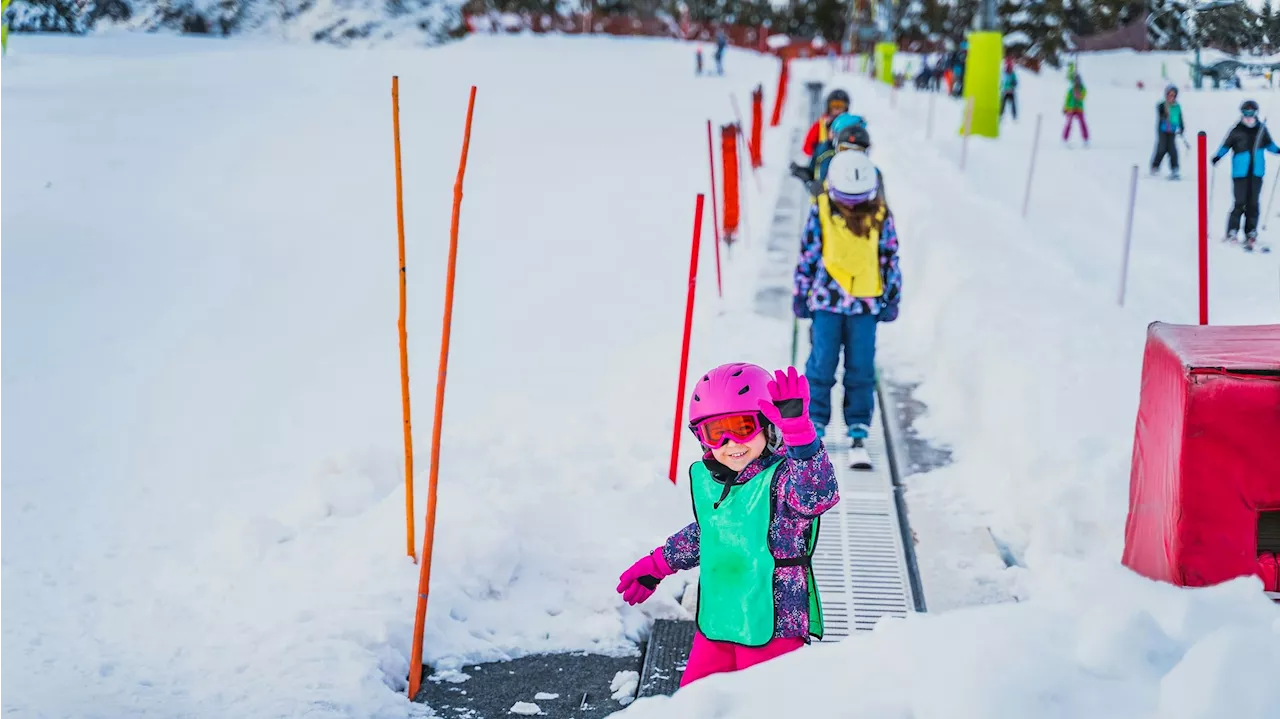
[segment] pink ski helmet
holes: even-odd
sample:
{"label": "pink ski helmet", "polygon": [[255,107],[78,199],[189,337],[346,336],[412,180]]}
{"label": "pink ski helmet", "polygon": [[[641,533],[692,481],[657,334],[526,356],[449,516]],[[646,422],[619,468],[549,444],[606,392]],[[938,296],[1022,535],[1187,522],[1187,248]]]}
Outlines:
{"label": "pink ski helmet", "polygon": [[735,413],[758,412],[758,400],[771,401],[767,385],[774,378],[768,371],[757,365],[746,363],[730,363],[714,368],[703,376],[694,386],[688,410],[689,422],[693,423],[710,416]]}

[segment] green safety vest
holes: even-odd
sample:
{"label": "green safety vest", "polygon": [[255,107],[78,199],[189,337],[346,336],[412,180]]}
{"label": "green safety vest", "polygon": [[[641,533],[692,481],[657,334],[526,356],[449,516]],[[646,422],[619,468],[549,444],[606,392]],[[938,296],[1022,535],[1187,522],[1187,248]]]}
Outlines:
{"label": "green safety vest", "polygon": [[763,646],[774,638],[776,608],[773,593],[774,568],[781,566],[805,566],[809,598],[809,634],[820,639],[824,632],[819,594],[811,565],[811,557],[819,533],[819,522],[816,518],[810,528],[806,557],[776,560],[769,549],[768,532],[774,513],[773,478],[781,462],[775,463],[744,484],[732,485],[727,496],[721,500],[725,485],[716,481],[701,461],[690,467],[691,488],[695,517],[700,533],[700,572],[696,621],[699,630],[709,639],[754,647]]}

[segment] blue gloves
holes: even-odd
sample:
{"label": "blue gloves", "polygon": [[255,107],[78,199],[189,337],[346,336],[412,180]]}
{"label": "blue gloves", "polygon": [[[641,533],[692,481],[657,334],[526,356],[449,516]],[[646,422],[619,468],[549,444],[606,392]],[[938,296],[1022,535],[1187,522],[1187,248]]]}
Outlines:
{"label": "blue gloves", "polygon": [[877,315],[877,322],[893,322],[898,316],[899,308],[897,302],[883,305]]}

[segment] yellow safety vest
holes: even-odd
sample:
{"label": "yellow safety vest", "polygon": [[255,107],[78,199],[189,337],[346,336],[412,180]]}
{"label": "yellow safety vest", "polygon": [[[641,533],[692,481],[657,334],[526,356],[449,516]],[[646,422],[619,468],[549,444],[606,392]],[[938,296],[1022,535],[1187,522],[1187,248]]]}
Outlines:
{"label": "yellow safety vest", "polygon": [[883,283],[880,270],[879,253],[879,239],[886,213],[882,205],[874,218],[867,236],[857,236],[846,224],[842,215],[832,212],[829,196],[825,192],[817,197],[817,201],[823,241],[822,258],[824,266],[828,273],[850,296],[860,298],[877,298],[883,295]]}

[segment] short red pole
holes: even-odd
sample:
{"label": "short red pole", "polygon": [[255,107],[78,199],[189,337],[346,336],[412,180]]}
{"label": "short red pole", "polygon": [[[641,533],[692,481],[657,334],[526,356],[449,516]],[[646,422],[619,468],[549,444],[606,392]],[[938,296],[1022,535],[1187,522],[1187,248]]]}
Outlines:
{"label": "short red pole", "polygon": [[713,211],[713,226],[715,241],[715,251],[717,278],[717,288],[718,296],[722,297],[719,250],[720,239],[719,230],[719,218],[716,201],[715,168],[711,121],[707,119],[707,130],[711,192]]}
{"label": "short red pole", "polygon": [[758,85],[752,94],[751,158],[753,168],[762,167],[762,160],[763,96],[762,86]]}
{"label": "short red pole", "polygon": [[779,77],[778,88],[773,109],[770,126],[773,127],[779,126],[789,77],[789,64],[785,56],[781,61],[781,67]]}
{"label": "short red pole", "polygon": [[669,479],[674,484],[677,480],[678,453],[681,433],[682,413],[684,399],[694,304],[704,201],[704,194],[698,193],[696,201],[695,216],[684,325],[677,395],[674,418],[673,438],[669,470]]}
{"label": "short red pole", "polygon": [[1198,221],[1199,279],[1199,324],[1208,325],[1208,227],[1207,190],[1208,174],[1207,151],[1207,134],[1201,130],[1197,135],[1198,193]]}

